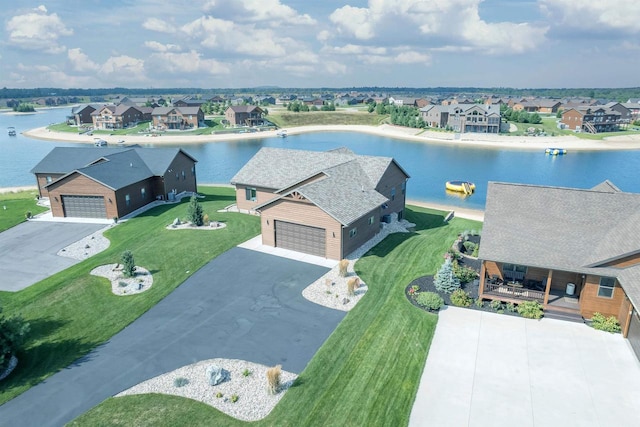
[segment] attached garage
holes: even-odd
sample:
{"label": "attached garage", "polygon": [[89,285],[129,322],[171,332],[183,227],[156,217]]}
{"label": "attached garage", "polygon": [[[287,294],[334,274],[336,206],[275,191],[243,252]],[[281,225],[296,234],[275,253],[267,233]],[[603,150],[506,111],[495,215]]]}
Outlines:
{"label": "attached garage", "polygon": [[640,315],[637,310],[634,309],[631,317],[627,337],[638,359],[640,360]]}
{"label": "attached garage", "polygon": [[102,218],[107,218],[106,208],[103,196],[63,195],[62,199],[64,210],[64,216],[67,217]]}
{"label": "attached garage", "polygon": [[325,229],[276,220],[275,223],[275,246],[322,257],[326,257],[326,234]]}

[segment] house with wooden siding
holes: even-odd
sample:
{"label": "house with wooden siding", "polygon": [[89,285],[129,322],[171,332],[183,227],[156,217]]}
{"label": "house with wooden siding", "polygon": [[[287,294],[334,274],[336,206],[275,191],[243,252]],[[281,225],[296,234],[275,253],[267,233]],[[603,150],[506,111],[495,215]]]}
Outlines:
{"label": "house with wooden siding", "polygon": [[263,111],[260,107],[252,105],[232,105],[225,110],[225,117],[230,126],[255,126],[263,124]]}
{"label": "house with wooden siding", "polygon": [[120,104],[116,105],[105,105],[97,109],[91,113],[92,120],[94,129],[110,130],[113,129],[123,129],[128,127],[137,125],[140,122],[145,120],[144,114],[140,107],[126,104]]}
{"label": "house with wooden siding", "polygon": [[620,127],[627,124],[622,118],[621,114],[613,109],[601,106],[594,106],[592,107],[579,107],[569,108],[563,111],[561,121],[568,129],[580,132],[596,133],[618,131]]}
{"label": "house with wooden siding", "polygon": [[480,298],[516,303],[529,300],[539,301],[546,313],[589,319],[597,312],[617,318],[622,328],[623,335],[629,338],[636,353],[640,356],[640,201],[640,194],[623,192],[610,182],[606,181],[591,189],[582,189],[490,182],[488,188],[482,237],[479,254],[482,261],[479,288]]}
{"label": "house with wooden siding", "polygon": [[378,233],[381,227],[381,222],[403,217],[406,197],[406,184],[409,176],[393,158],[357,155],[345,148],[324,152],[320,152],[264,147],[230,180],[236,189],[237,208],[259,213],[261,217],[262,241],[265,245],[284,248],[332,259],[342,259]]}
{"label": "house with wooden siding", "polygon": [[152,110],[151,114],[153,126],[158,129],[165,130],[186,130],[199,128],[200,124],[204,122],[204,113],[199,106],[189,106],[177,107],[157,107]]}
{"label": "house with wooden siding", "polygon": [[197,192],[197,186],[195,165],[197,161],[182,149],[126,147],[113,148],[91,147],[56,147],[30,171],[35,174],[40,197],[49,199],[53,217],[63,217],[118,218],[128,214],[156,200],[170,200],[177,194],[184,192]]}
{"label": "house with wooden siding", "polygon": [[500,129],[501,117],[499,105],[495,104],[490,105],[486,104],[453,104],[451,105],[429,105],[419,109],[420,114],[422,118],[430,127],[445,128],[449,128],[457,132],[464,133],[468,132],[483,133],[499,133]]}

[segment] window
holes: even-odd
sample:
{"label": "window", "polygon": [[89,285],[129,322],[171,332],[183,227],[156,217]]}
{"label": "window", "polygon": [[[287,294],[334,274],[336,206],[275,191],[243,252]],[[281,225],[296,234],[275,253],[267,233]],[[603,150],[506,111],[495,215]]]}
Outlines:
{"label": "window", "polygon": [[375,217],[373,216],[371,216],[368,220],[368,225],[370,225],[370,226],[374,224]]}
{"label": "window", "polygon": [[405,180],[402,184],[401,189],[402,195],[405,195],[406,193],[406,182]]}
{"label": "window", "polygon": [[600,280],[597,296],[604,298],[613,298],[614,291],[615,285],[615,278],[603,277]]}
{"label": "window", "polygon": [[46,178],[46,182],[49,183],[53,182],[52,181],[52,177],[51,176],[47,176]]}
{"label": "window", "polygon": [[127,194],[125,196],[125,202],[126,206],[130,206],[130,196],[131,195]]}
{"label": "window", "polygon": [[246,188],[245,190],[246,200],[256,201],[257,199],[256,189],[254,188]]}
{"label": "window", "polygon": [[145,188],[141,188],[141,196],[143,200],[146,198],[146,190]]}
{"label": "window", "polygon": [[511,264],[504,264],[503,267],[503,272],[509,272],[526,273],[527,269],[527,267],[526,266]]}
{"label": "window", "polygon": [[395,201],[396,189],[395,187],[392,187],[391,192],[391,198],[392,202],[394,199]]}
{"label": "window", "polygon": [[179,174],[177,171],[175,175],[177,181],[178,179],[179,181]]}
{"label": "window", "polygon": [[186,178],[186,175],[184,169],[181,173],[183,180],[187,179]]}
{"label": "window", "polygon": [[349,236],[350,238],[354,238],[357,234],[357,228],[354,228],[349,231]]}
{"label": "window", "polygon": [[195,175],[195,166],[192,166],[191,168],[191,172],[194,177]]}

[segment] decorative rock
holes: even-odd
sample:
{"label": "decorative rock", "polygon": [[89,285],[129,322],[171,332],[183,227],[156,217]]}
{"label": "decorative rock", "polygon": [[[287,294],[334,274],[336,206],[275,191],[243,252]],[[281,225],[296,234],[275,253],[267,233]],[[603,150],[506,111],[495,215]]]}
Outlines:
{"label": "decorative rock", "polygon": [[175,218],[175,219],[172,224],[174,226],[180,225],[181,223],[180,219],[179,218]]}
{"label": "decorative rock", "polygon": [[216,365],[210,365],[206,371],[206,377],[208,380],[210,385],[215,386],[223,382],[228,380],[230,377],[230,373],[224,369]]}
{"label": "decorative rock", "polygon": [[345,305],[347,304],[351,301],[347,298],[343,298],[342,302],[344,306]]}

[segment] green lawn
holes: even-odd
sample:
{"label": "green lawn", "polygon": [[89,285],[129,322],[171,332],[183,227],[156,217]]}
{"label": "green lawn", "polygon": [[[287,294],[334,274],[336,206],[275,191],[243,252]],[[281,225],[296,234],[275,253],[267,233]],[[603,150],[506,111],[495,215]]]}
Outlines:
{"label": "green lawn", "polygon": [[[443,260],[443,255],[459,232],[468,229],[480,229],[481,223],[456,218],[447,225],[442,222],[444,213],[410,206],[407,210],[407,219],[417,224],[415,233],[391,235],[357,262],[356,271],[369,286],[369,292],[345,318],[317,353],[300,376],[296,385],[291,388],[268,417],[252,425],[264,426],[406,426],[438,317],[413,307],[405,298],[404,289],[412,280],[423,275],[435,273]],[[239,426],[248,424],[231,418],[208,406],[188,399],[161,395],[143,395],[109,399],[71,423],[77,426],[208,426],[212,425]]]}
{"label": "green lawn", "polygon": [[[95,135],[138,135],[146,133],[150,133],[149,128],[149,120],[138,124],[137,126],[124,129],[100,130],[92,130],[91,132]],[[181,131],[174,133],[177,135],[192,135],[211,134],[212,131],[223,129],[219,119],[209,119],[205,120],[207,127],[205,127],[189,131]],[[75,126],[71,126],[66,123],[60,123],[47,126],[51,131],[61,132],[78,133],[79,129]]]}
{"label": "green lawn", "polygon": [[[200,191],[207,196],[200,202],[211,220],[226,222],[227,227],[213,233],[194,230],[170,231],[164,228],[177,217],[185,218],[188,199],[181,204],[160,206],[107,231],[104,235],[111,240],[111,246],[105,251],[17,293],[0,292],[0,303],[8,316],[19,313],[32,325],[25,351],[18,355],[20,362],[15,372],[0,384],[0,405],[61,369],[107,340],[156,304],[197,270],[213,258],[259,233],[259,217],[234,213],[215,212],[235,201],[234,189],[203,187]],[[147,292],[126,298],[113,295],[108,279],[88,275],[93,268],[100,265],[119,262],[122,252],[127,249],[133,252],[136,264],[151,271],[154,279],[153,287]]]}
{"label": "green lawn", "polygon": [[560,120],[554,116],[542,117],[542,124],[533,124],[509,122],[514,124],[518,127],[518,131],[509,133],[509,135],[526,135],[529,127],[541,130],[547,133],[548,136],[563,136],[572,135],[583,139],[602,140],[606,137],[639,134],[640,132],[631,130],[627,131],[609,132],[594,134],[584,132],[576,133],[571,130],[566,129],[562,130],[557,128],[557,120]]}
{"label": "green lawn", "polygon": [[384,120],[388,118],[388,115],[381,116],[374,113],[362,112],[345,112],[343,111],[329,112],[320,111],[295,113],[284,110],[277,112],[270,112],[267,119],[280,127],[309,126],[307,125],[365,125],[376,126],[381,124]]}
{"label": "green lawn", "polygon": [[13,193],[0,193],[0,232],[12,227],[26,220],[26,213],[30,212],[34,215],[46,211],[47,209],[36,204],[36,197],[39,191],[35,190],[24,191]]}

